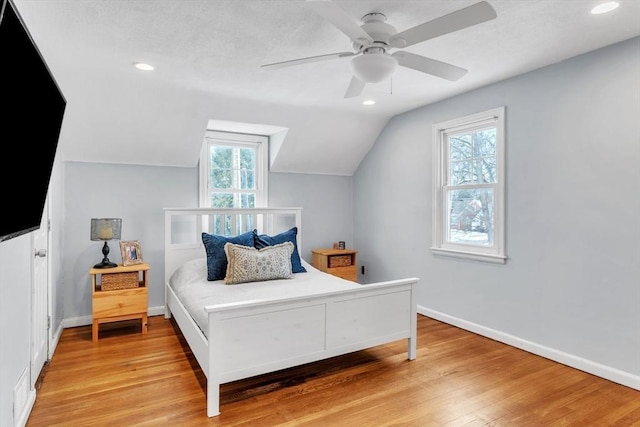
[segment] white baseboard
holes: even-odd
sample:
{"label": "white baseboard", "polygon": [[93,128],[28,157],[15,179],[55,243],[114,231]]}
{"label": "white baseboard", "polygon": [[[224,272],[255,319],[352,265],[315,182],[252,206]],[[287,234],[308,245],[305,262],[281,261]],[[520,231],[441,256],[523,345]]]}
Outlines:
{"label": "white baseboard", "polygon": [[[81,326],[92,325],[92,315],[84,316],[63,319],[62,324],[62,328],[68,328]],[[150,307],[148,310],[148,316],[164,315],[164,306],[159,306],[155,307]]]}
{"label": "white baseboard", "polygon": [[14,421],[14,425],[17,427],[25,427],[27,423],[32,410],[36,400],[36,390],[29,390],[27,393],[27,399],[25,405],[23,409],[19,414],[13,414],[18,416]]}
{"label": "white baseboard", "polygon": [[63,329],[63,323],[61,322],[56,329],[53,335],[52,334],[52,339],[50,343],[48,354],[48,358],[50,361],[53,356],[61,337]]}
{"label": "white baseboard", "polygon": [[640,376],[623,371],[585,359],[571,354],[522,339],[518,337],[477,324],[440,312],[426,308],[422,306],[418,306],[417,313],[495,340],[526,351],[566,365],[597,376],[623,385],[640,391]]}

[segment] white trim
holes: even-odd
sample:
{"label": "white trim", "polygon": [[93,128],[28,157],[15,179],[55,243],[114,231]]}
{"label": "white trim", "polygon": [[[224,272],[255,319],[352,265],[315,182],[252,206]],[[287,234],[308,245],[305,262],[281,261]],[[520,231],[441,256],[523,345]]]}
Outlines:
{"label": "white trim", "polygon": [[487,254],[482,254],[474,252],[441,248],[431,247],[431,251],[435,254],[439,255],[443,255],[461,258],[474,260],[493,263],[500,264],[506,263],[506,256]]}
{"label": "white trim", "polygon": [[51,343],[49,350],[48,359],[50,360],[52,359],[58,344],[61,338],[63,330],[63,326],[62,322],[60,322],[55,330],[55,333],[52,334],[52,338]]}
{"label": "white trim", "polygon": [[13,414],[18,417],[14,421],[14,425],[17,427],[25,427],[27,424],[30,415],[32,411],[36,401],[36,390],[30,388],[27,392],[27,399],[24,407],[20,414]]}
{"label": "white trim", "polygon": [[548,347],[490,328],[434,310],[422,306],[418,306],[417,313],[503,343],[571,367],[597,376],[640,391],[640,376],[636,375],[605,365],[556,349]]}

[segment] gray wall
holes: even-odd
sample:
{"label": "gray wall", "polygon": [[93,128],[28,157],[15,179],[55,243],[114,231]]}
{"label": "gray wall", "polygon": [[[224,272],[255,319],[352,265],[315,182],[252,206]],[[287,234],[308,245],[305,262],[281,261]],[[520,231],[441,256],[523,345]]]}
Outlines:
{"label": "gray wall", "polygon": [[[420,277],[418,300],[421,312],[495,335],[582,365],[596,364],[595,371],[606,371],[640,388],[640,55],[640,39],[636,38],[392,118],[354,176],[355,236],[368,282],[411,276]],[[509,258],[505,266],[433,255],[429,249],[432,242],[432,123],[506,105],[507,184],[506,189],[506,247]]]}
{"label": "gray wall", "polygon": [[[150,264],[149,306],[153,309],[150,314],[161,314],[160,308],[164,305],[164,208],[197,207],[198,197],[198,169],[167,167],[66,162],[65,187],[66,212],[65,245],[63,259],[65,281],[63,291],[65,327],[91,323],[91,287],[88,269],[102,259],[102,242],[89,241],[90,219],[94,217],[122,217],[122,240],[138,240],[141,244],[143,259]],[[311,249],[320,246],[324,247],[339,239],[353,241],[352,177],[272,173],[269,177],[269,202],[270,206],[303,207],[300,254],[306,260],[311,262]],[[109,243],[111,261],[118,263],[122,261],[118,240]]]}
{"label": "gray wall", "polygon": [[352,177],[340,176],[271,173],[269,177],[269,202],[270,206],[293,207],[303,207],[302,216],[302,245],[300,256],[310,263],[312,258],[311,250],[317,248],[325,248],[332,247],[333,242],[345,241],[347,245],[353,245],[354,241],[353,226],[353,208]]}

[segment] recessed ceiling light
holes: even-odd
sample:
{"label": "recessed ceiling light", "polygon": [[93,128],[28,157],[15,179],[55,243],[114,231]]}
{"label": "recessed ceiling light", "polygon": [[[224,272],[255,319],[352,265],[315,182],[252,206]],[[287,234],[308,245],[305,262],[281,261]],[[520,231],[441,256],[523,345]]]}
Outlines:
{"label": "recessed ceiling light", "polygon": [[135,62],[134,65],[137,68],[141,70],[148,71],[150,71],[154,69],[154,67],[153,66],[148,64],[139,62]]}
{"label": "recessed ceiling light", "polygon": [[591,11],[592,14],[601,14],[609,12],[615,9],[619,6],[619,2],[611,1],[613,2],[609,2],[603,3],[593,8]]}
{"label": "recessed ceiling light", "polygon": [[363,101],[362,105],[374,105],[375,103],[375,101],[370,99],[368,100]]}

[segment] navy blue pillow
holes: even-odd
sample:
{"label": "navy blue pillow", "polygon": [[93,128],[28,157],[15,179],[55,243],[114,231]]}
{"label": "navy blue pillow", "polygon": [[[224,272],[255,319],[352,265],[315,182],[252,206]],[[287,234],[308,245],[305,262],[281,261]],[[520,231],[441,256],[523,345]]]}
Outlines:
{"label": "navy blue pillow", "polygon": [[224,246],[227,242],[250,247],[254,246],[254,237],[256,234],[256,229],[234,237],[228,237],[202,232],[202,239],[207,255],[207,281],[221,280],[225,278],[227,265],[227,258],[224,250]]}
{"label": "navy blue pillow", "polygon": [[303,266],[298,252],[297,243],[297,227],[294,227],[289,230],[273,236],[263,234],[261,235],[255,235],[254,243],[255,249],[261,249],[265,247],[288,242],[292,242],[295,247],[291,256],[292,272],[297,273],[307,272]]}

